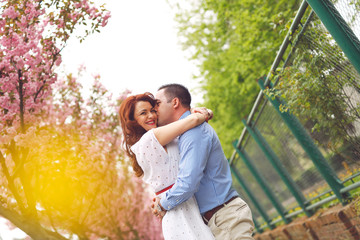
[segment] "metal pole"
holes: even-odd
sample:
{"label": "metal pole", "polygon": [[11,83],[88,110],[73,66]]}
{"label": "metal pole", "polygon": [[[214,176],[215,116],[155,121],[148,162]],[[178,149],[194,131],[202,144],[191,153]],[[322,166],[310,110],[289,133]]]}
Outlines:
{"label": "metal pole", "polygon": [[[251,201],[254,205],[262,217],[263,217],[270,229],[274,229],[276,227],[271,224],[271,220],[264,209],[262,207],[246,183],[246,182],[240,174],[236,167],[234,166],[230,166],[230,168],[232,172],[236,179],[248,196]],[[259,232],[263,232],[262,231],[257,225],[257,229]]]}
{"label": "metal pole", "polygon": [[[338,178],[336,174],[327,162],[318,148],[310,136],[306,131],[303,126],[297,118],[293,115],[287,112],[281,112],[279,106],[280,108],[281,101],[277,98],[272,98],[268,97],[268,100],[271,102],[275,109],[287,125],[298,141],[310,158],[314,164],[317,169],[321,174],[329,185],[339,200],[344,204],[344,199],[347,198],[347,194],[343,194],[339,191],[343,188],[343,185]],[[259,79],[258,83],[263,91],[265,88],[263,79]]]}
{"label": "metal pole", "polygon": [[360,75],[360,42],[352,30],[347,24],[335,7],[329,0],[306,0],[312,8],[325,26],[348,58]]}
{"label": "metal pole", "polygon": [[[290,42],[290,38],[297,28],[308,6],[308,3],[304,0],[301,5],[287,34],[287,35],[283,41],[283,42],[279,49],[268,74],[267,80],[268,79],[270,79],[271,74],[275,71],[279,64]],[[262,96],[263,98],[263,93],[261,90],[259,93],[252,109],[247,120],[248,125],[252,121],[256,111],[261,102]],[[240,146],[244,138],[246,131],[246,129],[244,128],[239,138],[238,143],[238,147]],[[234,159],[236,154],[236,151],[234,151],[229,161],[231,165],[231,163]]]}
{"label": "metal pole", "polygon": [[[233,145],[236,151],[239,155],[255,179],[259,184],[262,189],[279,214],[282,218],[285,223],[289,223],[290,222],[285,216],[285,209],[282,205],[278,200],[268,184],[261,174],[257,169],[252,162],[250,158],[247,154],[243,149],[241,150],[236,147],[237,145],[237,141],[233,141]],[[273,224],[269,223],[267,224],[271,225]],[[267,222],[266,218],[265,219]]]}
{"label": "metal pole", "polygon": [[311,216],[312,215],[308,210],[307,212],[306,208],[305,204],[306,200],[302,193],[291,177],[283,166],[281,162],[275,153],[261,134],[255,127],[251,127],[247,125],[245,120],[242,121],[250,135],[252,136],[274,168],[281,178],[292,194],[295,198],[297,202],[307,216]]}

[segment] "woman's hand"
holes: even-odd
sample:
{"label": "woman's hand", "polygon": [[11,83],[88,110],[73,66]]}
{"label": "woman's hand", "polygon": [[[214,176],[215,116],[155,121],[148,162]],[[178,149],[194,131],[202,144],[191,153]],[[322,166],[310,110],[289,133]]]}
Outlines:
{"label": "woman's hand", "polygon": [[196,124],[194,125],[197,126],[208,120],[208,113],[206,112],[207,113],[201,112],[195,112],[186,117],[188,118],[193,119],[194,119]]}
{"label": "woman's hand", "polygon": [[193,108],[190,110],[192,114],[195,113],[201,113],[207,116],[208,117],[204,120],[207,122],[209,122],[207,121],[213,118],[213,113],[211,109],[207,109],[206,107],[196,107],[194,108]]}
{"label": "woman's hand", "polygon": [[164,210],[160,204],[160,198],[156,197],[157,198],[153,198],[153,201],[150,207],[151,207],[152,213],[161,220],[162,220],[162,219],[165,215],[166,214],[166,210]]}

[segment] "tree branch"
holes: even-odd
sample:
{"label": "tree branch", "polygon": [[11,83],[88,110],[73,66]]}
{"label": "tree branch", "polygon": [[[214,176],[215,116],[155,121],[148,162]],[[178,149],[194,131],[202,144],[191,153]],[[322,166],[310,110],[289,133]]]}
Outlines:
{"label": "tree branch", "polygon": [[25,133],[24,116],[24,106],[23,85],[23,81],[21,80],[22,74],[20,69],[16,72],[18,73],[19,91],[20,109],[20,116],[21,132],[24,133]]}
{"label": "tree branch", "polygon": [[[96,189],[93,195],[93,199],[92,199],[88,209],[85,214],[84,218],[83,219],[80,223],[80,225],[83,225],[91,209],[100,190],[101,184],[99,184]],[[104,178],[110,166],[110,164],[109,162],[103,174],[103,176]]]}
{"label": "tree branch", "polygon": [[8,186],[10,190],[14,196],[16,201],[17,201],[18,205],[23,213],[25,213],[25,209],[20,196],[16,190],[15,184],[14,184],[13,180],[10,175],[7,167],[5,162],[5,158],[4,158],[2,153],[0,150],[0,160],[2,169],[6,178],[8,182]]}
{"label": "tree branch", "polygon": [[[30,182],[26,177],[23,166],[24,166],[25,160],[27,158],[29,150],[28,149],[24,149],[21,151],[22,155],[20,158],[18,152],[16,149],[15,143],[12,139],[11,144],[9,149],[13,158],[13,159],[16,164],[16,171],[20,173],[19,177],[22,184],[25,195],[26,201],[27,201],[28,209],[34,216],[37,216],[37,211],[35,207],[35,202],[32,193],[31,189]],[[13,177],[15,177],[15,174],[13,174]]]}
{"label": "tree branch", "polygon": [[[43,84],[35,94],[34,99],[34,101],[35,103],[38,96],[43,89],[46,83],[46,78],[44,81],[43,79]],[[53,55],[53,59],[51,60],[53,60],[50,66],[50,69],[54,66],[57,56],[60,55],[60,51],[61,52],[63,48],[61,49],[56,53]]]}
{"label": "tree branch", "polygon": [[4,207],[0,204],[0,215],[12,222],[12,223],[23,231],[31,237],[31,238],[36,239],[58,240],[66,240],[66,238],[59,234],[48,230],[43,227],[36,221],[35,220],[28,217],[21,216],[20,214],[13,210],[8,209]]}

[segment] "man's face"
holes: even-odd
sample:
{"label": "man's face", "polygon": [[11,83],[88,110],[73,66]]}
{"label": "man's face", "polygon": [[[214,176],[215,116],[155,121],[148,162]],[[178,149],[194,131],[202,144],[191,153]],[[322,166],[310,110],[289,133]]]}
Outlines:
{"label": "man's face", "polygon": [[174,111],[172,104],[172,101],[168,102],[168,99],[166,98],[165,91],[166,90],[162,89],[157,92],[155,97],[158,101],[158,104],[156,108],[158,116],[158,126],[163,126],[168,124],[174,121],[173,119]]}

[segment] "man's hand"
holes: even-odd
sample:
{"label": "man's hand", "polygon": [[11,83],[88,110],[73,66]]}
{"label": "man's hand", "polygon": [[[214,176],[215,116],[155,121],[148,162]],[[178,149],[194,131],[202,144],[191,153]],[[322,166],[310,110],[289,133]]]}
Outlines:
{"label": "man's hand", "polygon": [[153,199],[153,203],[151,205],[151,209],[153,214],[161,220],[162,220],[162,219],[166,213],[166,210],[162,208],[162,207],[160,203],[160,198],[156,198],[158,197],[154,198]]}

